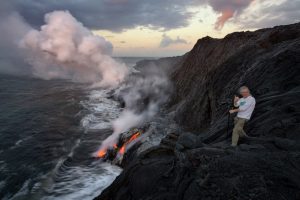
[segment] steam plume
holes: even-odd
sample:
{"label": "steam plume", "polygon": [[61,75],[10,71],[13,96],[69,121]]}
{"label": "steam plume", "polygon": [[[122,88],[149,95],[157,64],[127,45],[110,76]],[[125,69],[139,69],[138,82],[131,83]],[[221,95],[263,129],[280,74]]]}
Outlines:
{"label": "steam plume", "polygon": [[170,91],[171,86],[166,74],[154,64],[151,64],[143,67],[147,68],[142,73],[134,74],[128,78],[125,85],[124,84],[117,93],[118,98],[121,98],[125,103],[125,109],[121,114],[119,118],[113,121],[113,127],[114,131],[112,135],[103,142],[100,148],[100,152],[101,151],[105,150],[111,146],[116,143],[119,137],[123,132],[127,131],[131,128],[142,125],[146,122],[152,119],[159,111],[159,107],[167,101]]}
{"label": "steam plume", "polygon": [[20,15],[16,12],[11,11],[10,1],[0,1],[0,31],[1,35],[0,40],[0,73],[19,75],[25,75],[29,74],[28,65],[24,65],[22,51],[19,50],[18,44],[21,39],[28,31],[31,27],[24,21]]}
{"label": "steam plume", "polygon": [[60,78],[71,79],[74,81],[96,83],[102,86],[116,86],[124,79],[127,74],[127,67],[123,64],[116,62],[111,56],[113,48],[112,44],[103,37],[95,35],[74,18],[68,11],[55,11],[45,15],[45,20],[46,24],[42,26],[40,30],[31,30],[26,34],[21,43],[20,46],[27,50],[28,54],[28,60],[33,67],[33,73],[37,76],[46,79]]}
{"label": "steam plume", "polygon": [[22,39],[19,45],[21,48],[26,50],[27,61],[32,65],[34,75],[46,79],[52,79],[56,78],[71,79],[74,81],[94,83],[100,86],[119,87],[116,93],[117,97],[125,102],[125,109],[118,118],[112,122],[114,133],[102,143],[101,149],[106,149],[116,143],[121,133],[129,130],[130,128],[143,125],[157,114],[161,105],[166,102],[170,89],[170,84],[164,72],[155,65],[151,64],[145,67],[142,72],[129,75],[128,68],[123,64],[116,62],[111,56],[113,48],[112,44],[103,37],[95,35],[74,18],[68,11],[55,11],[45,15],[45,24],[38,30],[30,28]]}

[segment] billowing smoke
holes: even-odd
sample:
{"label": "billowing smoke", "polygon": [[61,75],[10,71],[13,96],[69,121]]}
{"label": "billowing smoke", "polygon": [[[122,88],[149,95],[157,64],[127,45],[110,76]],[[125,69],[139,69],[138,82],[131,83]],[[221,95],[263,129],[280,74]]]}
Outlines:
{"label": "billowing smoke", "polygon": [[[112,122],[113,130],[113,134],[106,140],[102,144],[101,149],[106,149],[116,143],[121,133],[125,132],[134,127],[141,126],[152,119],[159,111],[160,106],[165,103],[168,98],[170,91],[170,84],[164,71],[153,64],[149,64],[139,71],[129,75],[129,69],[123,64],[117,62],[111,56],[113,48],[112,44],[104,38],[94,34],[79,22],[67,11],[55,11],[45,15],[45,24],[38,30],[34,29],[25,23],[17,13],[10,13],[6,19],[11,25],[11,27],[7,26],[2,33],[8,36],[12,35],[14,39],[13,43],[26,54],[21,60],[25,57],[27,62],[31,65],[32,71],[35,76],[45,79],[70,79],[74,81],[92,83],[98,86],[103,86],[114,87],[116,90],[116,97],[125,103],[124,109],[118,118]],[[17,26],[20,30],[13,31]],[[17,52],[13,50],[12,55]],[[8,41],[13,41],[9,37]],[[0,21],[1,28],[1,23],[8,24]],[[10,42],[7,46],[11,46]]]}
{"label": "billowing smoke", "polygon": [[249,6],[253,0],[229,0],[225,1],[219,0],[209,0],[209,3],[216,12],[221,13],[221,14],[220,18],[219,16],[215,24],[215,29],[217,30],[221,30],[226,22],[227,21],[235,15],[236,15],[240,14],[243,10]]}
{"label": "billowing smoke", "polygon": [[23,61],[22,51],[19,50],[18,44],[21,39],[30,29],[30,27],[22,18],[17,12],[13,12],[9,1],[0,1],[0,31],[1,35],[0,40],[0,73],[11,74],[24,75],[30,69],[25,65]]}
{"label": "billowing smoke", "polygon": [[48,79],[64,78],[62,79],[72,79],[73,81],[95,83],[101,86],[115,86],[122,82],[128,73],[127,68],[124,64],[120,64],[111,57],[113,47],[111,43],[101,36],[95,35],[74,18],[68,11],[55,11],[45,15],[45,24],[38,30],[31,29],[24,37],[20,44],[21,47],[27,50],[28,61],[33,67],[33,74],[41,78]]}
{"label": "billowing smoke", "polygon": [[119,118],[113,121],[113,127],[114,131],[113,134],[102,143],[100,150],[101,151],[105,150],[116,143],[119,137],[123,132],[127,131],[131,128],[141,126],[145,123],[152,119],[159,111],[160,106],[165,103],[168,99],[169,95],[171,91],[171,85],[168,79],[166,74],[162,70],[152,63],[144,67],[144,69],[140,72],[136,74],[131,75],[127,80],[125,84],[121,87],[117,93],[117,97],[124,101],[125,107]]}

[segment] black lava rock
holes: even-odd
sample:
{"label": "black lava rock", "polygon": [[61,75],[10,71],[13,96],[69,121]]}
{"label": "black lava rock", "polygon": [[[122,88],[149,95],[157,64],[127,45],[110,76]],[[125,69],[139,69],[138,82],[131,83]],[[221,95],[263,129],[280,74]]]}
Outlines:
{"label": "black lava rock", "polygon": [[[199,40],[192,50],[184,56],[172,74],[172,79],[175,86],[175,92],[169,105],[169,109],[175,113],[175,119],[185,129],[178,137],[167,136],[159,146],[151,148],[135,157],[127,164],[119,177],[95,199],[102,200],[178,200],[215,199],[296,200],[300,199],[300,52],[300,23],[249,32],[233,33],[222,39],[215,39],[208,37]],[[258,102],[253,116],[246,126],[246,131],[249,137],[240,140],[240,144],[237,148],[230,147],[230,136],[227,132],[228,112],[232,99],[238,88],[243,85],[247,85]],[[232,117],[230,121],[230,134],[232,127]],[[183,134],[186,130],[194,134]]]}

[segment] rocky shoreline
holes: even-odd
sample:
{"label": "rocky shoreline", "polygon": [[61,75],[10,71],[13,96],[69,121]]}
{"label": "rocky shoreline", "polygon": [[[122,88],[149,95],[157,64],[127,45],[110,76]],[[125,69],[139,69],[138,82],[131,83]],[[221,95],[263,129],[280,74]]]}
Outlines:
{"label": "rocky shoreline", "polygon": [[[100,200],[166,200],[183,199],[187,200],[204,199],[290,199],[300,199],[300,31],[300,23],[260,30],[253,32],[242,32],[229,34],[223,39],[215,39],[208,37],[200,39],[191,51],[182,57],[164,59],[161,67],[165,67],[174,85],[174,93],[165,109],[181,128],[160,130],[164,136],[159,145],[140,151],[138,147],[126,153],[128,158],[123,162],[124,171],[115,181],[95,199]],[[230,136],[227,132],[227,110],[231,103],[232,97],[241,85],[248,85],[257,100],[257,105],[253,117],[246,127],[246,131],[250,137],[242,140],[237,148],[230,147]],[[146,64],[140,62],[141,67]],[[232,130],[232,118],[230,127]]]}

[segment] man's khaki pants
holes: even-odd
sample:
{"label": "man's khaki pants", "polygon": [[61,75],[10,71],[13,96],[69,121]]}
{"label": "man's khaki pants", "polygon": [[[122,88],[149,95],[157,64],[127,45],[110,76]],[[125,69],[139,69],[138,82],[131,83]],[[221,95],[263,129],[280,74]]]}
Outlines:
{"label": "man's khaki pants", "polygon": [[239,138],[239,137],[243,137],[247,136],[244,130],[243,130],[245,123],[247,120],[248,119],[238,118],[240,117],[235,117],[234,120],[234,124],[235,124],[232,135],[232,146],[237,146]]}

